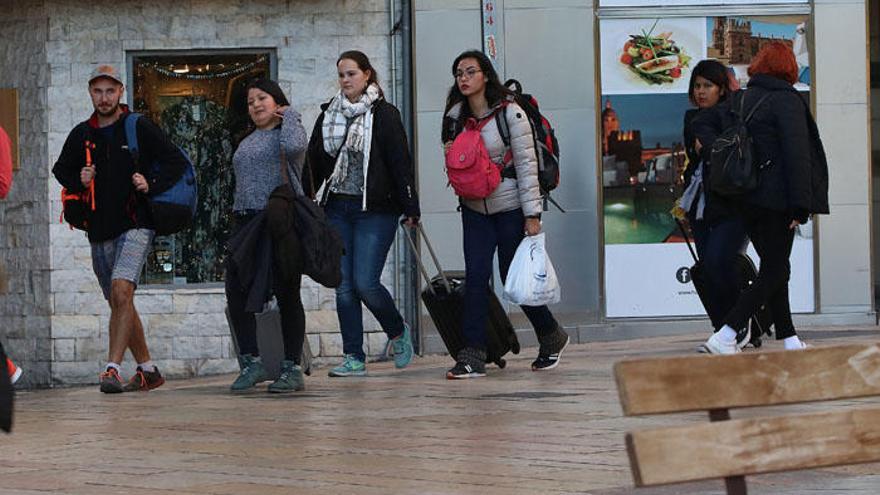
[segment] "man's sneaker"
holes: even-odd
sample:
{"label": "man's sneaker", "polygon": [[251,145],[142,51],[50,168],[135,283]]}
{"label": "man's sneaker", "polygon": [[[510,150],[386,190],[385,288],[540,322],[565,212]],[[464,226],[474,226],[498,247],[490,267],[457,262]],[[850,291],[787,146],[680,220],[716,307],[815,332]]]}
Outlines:
{"label": "man's sneaker", "polygon": [[464,379],[482,377],[486,376],[485,367],[486,352],[482,350],[466,347],[461,350],[458,354],[456,363],[454,367],[447,371],[447,379]]}
{"label": "man's sneaker", "polygon": [[353,355],[347,354],[344,358],[343,362],[329,371],[328,376],[333,377],[341,377],[366,376],[367,373],[365,363]]}
{"label": "man's sneaker", "polygon": [[738,347],[735,340],[727,342],[720,338],[719,333],[713,333],[705,343],[698,347],[698,352],[711,354],[726,355],[730,355],[742,352]]}
{"label": "man's sneaker", "polygon": [[533,371],[541,371],[555,368],[558,364],[562,353],[570,342],[570,338],[566,332],[559,327],[555,332],[547,336],[539,337],[539,354],[536,360],[531,365]]}
{"label": "man's sneaker", "polygon": [[23,372],[21,368],[16,366],[11,360],[12,359],[7,358],[6,361],[7,369],[9,377],[11,384],[15,384],[21,377]]}
{"label": "man's sneaker", "polygon": [[395,338],[389,341],[389,346],[390,354],[393,355],[395,367],[399,369],[404,368],[411,362],[414,354],[414,349],[411,334],[411,330],[408,324],[404,323],[404,330],[402,334]]}
{"label": "man's sneaker", "polygon": [[258,356],[246,355],[242,355],[238,358],[242,367],[239,375],[233,383],[230,388],[232,392],[243,392],[248,390],[260,383],[269,379],[265,367]]}
{"label": "man's sneaker", "polygon": [[124,388],[123,385],[122,380],[117,369],[113,367],[108,367],[104,372],[99,375],[100,381],[100,391],[107,394],[122,393]]}
{"label": "man's sneaker", "polygon": [[135,374],[123,388],[124,392],[144,391],[145,392],[159,387],[165,383],[165,380],[156,366],[153,372],[145,371],[139,366],[138,366]]}
{"label": "man's sneaker", "polygon": [[737,348],[741,351],[745,347],[750,344],[751,336],[751,330],[748,324],[744,329],[739,331],[736,338],[736,344]]}
{"label": "man's sneaker", "polygon": [[292,361],[284,359],[281,363],[281,372],[279,378],[274,382],[268,386],[268,392],[273,393],[287,393],[296,391],[300,391],[304,389],[304,378],[301,366],[297,365]]}

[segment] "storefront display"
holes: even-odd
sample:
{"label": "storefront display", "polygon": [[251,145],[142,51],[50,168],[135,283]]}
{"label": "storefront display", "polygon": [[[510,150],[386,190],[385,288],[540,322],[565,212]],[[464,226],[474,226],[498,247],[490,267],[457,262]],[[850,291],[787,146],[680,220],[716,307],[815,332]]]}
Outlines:
{"label": "storefront display", "polygon": [[[753,57],[767,43],[778,40],[793,46],[799,65],[798,91],[807,92],[810,88],[810,61],[807,32],[809,15],[785,13],[776,16],[765,7],[754,15],[700,16],[696,3],[672,0],[665,5],[693,5],[695,15],[645,17],[645,9],[632,9],[632,17],[621,14],[599,20],[601,75],[601,175],[603,195],[605,294],[607,317],[652,317],[699,315],[706,314],[689,278],[688,268],[693,262],[670,212],[683,191],[683,172],[688,165],[682,135],[685,111],[693,107],[687,95],[692,68],[703,59],[715,59],[727,65],[742,88],[748,84],[747,68]],[[811,312],[815,310],[812,223],[799,228],[792,254],[791,304],[794,312]],[[640,7],[657,2],[644,1],[602,0],[601,7]],[[730,1],[723,4],[751,4],[744,1]],[[750,254],[756,262],[760,260],[750,247]],[[786,1],[761,3],[798,3]]]}
{"label": "storefront display", "polygon": [[229,234],[232,196],[234,185],[232,158],[235,144],[245,131],[249,120],[244,92],[247,82],[256,77],[268,76],[270,59],[267,53],[194,53],[133,56],[134,78],[134,108],[160,125],[174,143],[182,147],[193,161],[199,183],[199,200],[193,227],[178,234],[156,238],[145,267],[144,282],[150,284],[173,284],[218,282],[223,280],[224,246]]}

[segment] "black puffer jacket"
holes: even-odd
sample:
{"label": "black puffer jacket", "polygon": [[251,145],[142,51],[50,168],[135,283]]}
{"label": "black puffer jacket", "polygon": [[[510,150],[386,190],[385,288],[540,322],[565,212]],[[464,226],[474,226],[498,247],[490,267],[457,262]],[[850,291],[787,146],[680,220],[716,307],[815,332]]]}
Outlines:
{"label": "black puffer jacket", "polygon": [[[383,99],[378,99],[373,106],[373,128],[371,149],[368,166],[366,194],[366,210],[370,211],[403,214],[408,217],[420,217],[420,212],[414,177],[414,168],[407,138],[398,109]],[[329,102],[321,106],[322,112],[316,121],[309,144],[307,155],[308,170],[305,179],[312,178],[315,191],[333,174],[336,159],[324,151],[322,125]],[[304,184],[304,190],[309,191],[310,185]]]}
{"label": "black puffer jacket", "polygon": [[[828,213],[828,171],[826,158],[816,125],[802,96],[787,82],[771,76],[760,74],[752,77],[745,94],[745,114],[764,94],[772,93],[757,110],[747,126],[755,147],[758,163],[765,164],[760,172],[758,189],[740,199],[743,203],[788,213],[794,218],[804,222],[811,213]],[[703,145],[704,153],[710,148],[715,139],[735,118],[731,111],[731,104],[739,98],[733,97],[706,112],[702,112],[694,121],[694,133]]]}

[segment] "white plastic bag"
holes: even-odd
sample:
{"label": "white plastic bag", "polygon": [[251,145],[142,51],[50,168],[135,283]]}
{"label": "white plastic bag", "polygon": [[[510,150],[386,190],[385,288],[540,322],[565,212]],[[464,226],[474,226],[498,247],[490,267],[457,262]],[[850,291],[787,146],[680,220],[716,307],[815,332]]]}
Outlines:
{"label": "white plastic bag", "polygon": [[517,305],[534,306],[540,306],[559,302],[561,297],[561,291],[555,271],[545,249],[545,234],[541,233],[534,236],[526,236],[521,242],[517,249],[508,272],[504,289],[504,298]]}

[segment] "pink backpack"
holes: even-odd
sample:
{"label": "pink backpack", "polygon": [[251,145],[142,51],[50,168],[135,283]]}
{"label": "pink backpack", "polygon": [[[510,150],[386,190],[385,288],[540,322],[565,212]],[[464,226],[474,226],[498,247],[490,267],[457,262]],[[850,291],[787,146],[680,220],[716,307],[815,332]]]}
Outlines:
{"label": "pink backpack", "polygon": [[488,197],[497,187],[501,181],[501,167],[491,160],[481,135],[481,129],[490,121],[494,120],[494,114],[478,122],[472,118],[468,119],[463,130],[454,140],[445,157],[446,170],[449,181],[457,195],[465,199],[482,199]]}

